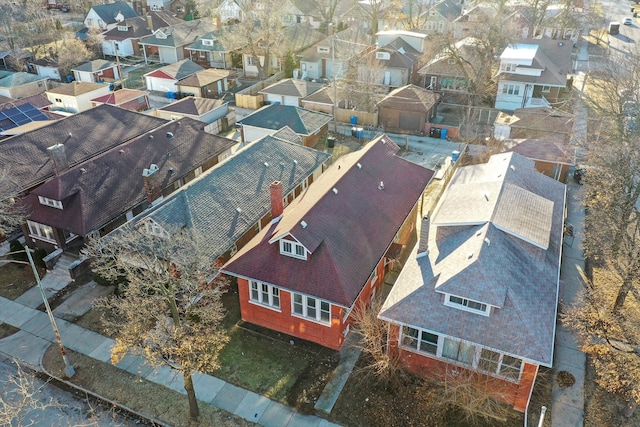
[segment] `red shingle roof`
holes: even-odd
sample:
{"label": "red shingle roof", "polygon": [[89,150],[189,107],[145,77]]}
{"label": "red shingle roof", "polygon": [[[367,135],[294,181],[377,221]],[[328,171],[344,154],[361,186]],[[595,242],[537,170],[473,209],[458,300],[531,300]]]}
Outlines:
{"label": "red shingle roof", "polygon": [[[224,268],[225,272],[271,284],[290,290],[307,294],[347,307],[352,305],[376,266],[387,251],[399,229],[419,199],[434,172],[400,158],[397,154],[399,147],[385,135],[369,143],[364,149],[341,158],[285,210],[282,219],[264,230],[237,253]],[[286,235],[292,236],[311,252],[307,261],[280,255],[277,239]],[[384,188],[379,189],[382,181]]]}

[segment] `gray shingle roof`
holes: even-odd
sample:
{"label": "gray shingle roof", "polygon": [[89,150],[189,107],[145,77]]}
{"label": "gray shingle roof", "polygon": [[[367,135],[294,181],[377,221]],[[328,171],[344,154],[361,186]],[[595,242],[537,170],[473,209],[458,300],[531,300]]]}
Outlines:
{"label": "gray shingle roof", "polygon": [[220,99],[202,98],[189,96],[161,108],[158,110],[174,112],[196,116],[200,116],[228,102]]}
{"label": "gray shingle roof", "polygon": [[173,63],[152,71],[144,75],[146,76],[149,75],[155,76],[159,73],[163,73],[175,79],[176,80],[180,80],[192,75],[205,69],[193,61],[189,59],[184,59],[177,62]]}
{"label": "gray shingle roof", "polygon": [[16,87],[30,83],[38,81],[48,80],[48,77],[44,77],[37,75],[24,72],[17,72],[15,73],[10,73],[4,77],[0,78],[0,87]]}
{"label": "gray shingle roof", "polygon": [[290,78],[288,79],[281,80],[259,91],[259,93],[281,95],[285,96],[304,97],[310,95],[326,86],[322,83],[312,82],[304,80],[294,79]]}
{"label": "gray shingle roof", "polygon": [[150,218],[166,228],[170,229],[176,226],[194,228],[208,237],[208,245],[206,249],[212,258],[219,257],[235,244],[237,240],[271,210],[269,185],[275,181],[281,181],[284,187],[284,194],[288,194],[314,171],[329,159],[329,155],[303,146],[268,136],[245,147],[235,155],[190,183],[139,217],[137,222]]}
{"label": "gray shingle roof", "polygon": [[89,61],[85,63],[72,68],[72,71],[76,71],[91,72],[99,71],[105,69],[112,68],[116,67],[116,63],[107,60],[97,59],[98,60]]}
{"label": "gray shingle roof", "polygon": [[[192,43],[203,35],[216,29],[216,25],[211,19],[204,18],[186,22],[158,29],[153,35],[142,39],[139,43],[145,45],[181,47]],[[161,34],[166,36],[166,38],[162,38]]]}
{"label": "gray shingle roof", "polygon": [[132,18],[138,16],[128,3],[122,1],[118,2],[98,5],[93,6],[92,8],[97,15],[107,24],[112,24],[117,22],[114,18],[119,14],[117,13],[122,13],[125,19]]}
{"label": "gray shingle roof", "polygon": [[[146,196],[142,174],[143,170],[153,164],[159,167],[155,180],[160,187],[164,189],[202,165],[216,160],[218,156],[237,143],[233,140],[204,132],[202,123],[189,117],[167,122],[157,129],[119,146],[56,177],[34,190],[26,199],[31,220],[64,229],[83,236],[103,226],[145,200]],[[41,205],[38,200],[38,195],[64,202],[64,210]]]}
{"label": "gray shingle roof", "polygon": [[67,158],[71,167],[89,159],[116,146],[163,124],[166,120],[127,110],[106,104],[55,122],[42,128],[6,139],[0,145],[0,164],[9,166],[12,177],[21,184],[23,189],[28,189],[43,182],[55,174],[46,148],[59,143],[64,144]]}
{"label": "gray shingle roof", "polygon": [[308,135],[312,134],[333,119],[330,115],[294,106],[287,106],[279,104],[272,104],[257,111],[239,121],[240,124],[267,129],[278,130],[286,126],[290,127],[294,132],[300,135]]}
{"label": "gray shingle roof", "polygon": [[[429,235],[429,254],[422,257],[410,256],[381,311],[381,318],[472,342],[547,366],[552,366],[565,195],[564,185],[535,171],[531,161],[513,152],[493,155],[488,163],[460,168],[455,174],[432,218]],[[492,305],[489,317],[445,306],[443,292]],[[532,238],[542,239],[545,232],[548,238],[548,247],[531,243]],[[531,234],[527,240],[513,230]],[[482,207],[482,199],[485,206],[493,206],[493,210]]]}

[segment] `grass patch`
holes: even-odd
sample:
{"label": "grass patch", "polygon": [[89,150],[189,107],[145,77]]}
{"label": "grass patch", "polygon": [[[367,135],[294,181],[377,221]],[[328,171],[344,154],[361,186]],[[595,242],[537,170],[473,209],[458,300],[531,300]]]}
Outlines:
{"label": "grass patch", "polygon": [[101,321],[104,311],[103,309],[99,309],[94,307],[87,312],[75,321],[74,323],[82,327],[111,338],[115,338],[107,332],[103,325],[103,322]]}
{"label": "grass patch", "polygon": [[31,267],[8,263],[0,266],[0,296],[12,300],[14,300],[37,284],[36,283]]}
{"label": "grass patch", "polygon": [[[337,352],[330,350],[309,342],[252,325],[240,322],[240,315],[237,291],[235,285],[223,297],[224,306],[228,310],[225,322],[229,331],[230,341],[220,354],[221,368],[210,373],[215,376],[235,385],[248,389],[274,400],[293,406],[299,406],[297,402],[291,401],[298,399],[289,392],[294,388],[303,393],[312,389],[319,390],[304,398],[300,404],[309,403],[318,397],[323,388],[316,384],[329,378],[321,372],[311,378],[305,375],[308,371],[324,366],[324,371],[332,371],[337,363]],[[292,339],[294,344],[289,344]]]}
{"label": "grass patch", "polygon": [[126,79],[124,83],[125,88],[142,90],[146,89],[146,83],[144,78],[144,74],[160,68],[165,65],[161,64],[149,64],[149,65],[138,68],[129,72]]}
{"label": "grass patch", "polygon": [[20,329],[8,324],[4,323],[0,323],[0,339],[5,338],[18,332]]}
{"label": "grass patch", "polygon": [[[68,351],[69,358],[76,371],[71,382],[104,397],[173,426],[182,427],[189,426],[188,404],[187,396],[138,377],[113,366],[72,351]],[[202,402],[198,402],[201,416],[201,426],[242,427],[254,425],[236,416]],[[63,378],[64,363],[56,346],[52,344],[44,355],[43,362],[45,369],[53,375]]]}

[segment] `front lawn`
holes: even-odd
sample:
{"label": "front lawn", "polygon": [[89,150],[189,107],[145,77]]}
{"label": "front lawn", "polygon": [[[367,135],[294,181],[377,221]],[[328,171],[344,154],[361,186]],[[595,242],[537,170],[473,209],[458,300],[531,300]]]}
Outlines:
{"label": "front lawn", "polygon": [[36,283],[33,271],[30,266],[10,263],[0,263],[0,296],[9,299],[14,300],[31,288],[36,285]]}
{"label": "front lawn", "polygon": [[315,344],[286,335],[241,322],[236,286],[231,286],[230,290],[224,295],[223,300],[227,313],[225,323],[229,330],[230,341],[220,354],[221,368],[211,374],[230,383],[245,388],[306,412],[311,411],[325,384],[336,365],[339,358],[338,353]]}

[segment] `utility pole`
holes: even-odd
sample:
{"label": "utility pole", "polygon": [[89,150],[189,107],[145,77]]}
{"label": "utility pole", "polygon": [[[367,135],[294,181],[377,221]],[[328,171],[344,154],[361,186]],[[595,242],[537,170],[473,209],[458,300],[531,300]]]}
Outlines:
{"label": "utility pole", "polygon": [[40,279],[39,274],[35,265],[29,248],[25,244],[25,251],[34,274],[36,281],[44,302],[45,308],[54,331],[55,337],[61,353],[65,366],[64,372],[67,378],[71,378],[76,373],[66,354],[57,325],[49,304]]}
{"label": "utility pole", "polygon": [[329,23],[328,26],[331,30],[331,40],[332,62],[333,86],[333,113],[334,131],[337,135],[337,121],[336,117],[338,106],[337,94],[336,75],[337,73],[335,59],[335,36],[333,32],[333,23]]}

